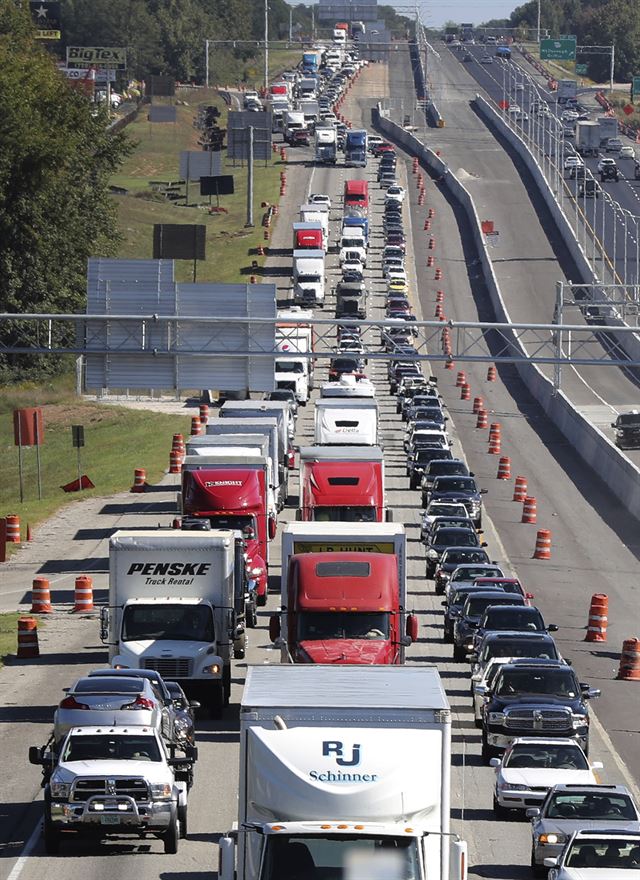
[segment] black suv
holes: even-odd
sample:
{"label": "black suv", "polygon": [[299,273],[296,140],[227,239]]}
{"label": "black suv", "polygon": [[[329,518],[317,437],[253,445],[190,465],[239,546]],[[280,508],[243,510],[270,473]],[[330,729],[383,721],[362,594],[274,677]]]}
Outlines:
{"label": "black suv", "polygon": [[486,632],[503,631],[546,632],[554,632],[558,630],[558,626],[554,624],[546,624],[542,615],[538,608],[531,606],[526,606],[521,608],[491,607],[485,611],[479,623],[474,642],[474,650],[479,647],[481,641]]}
{"label": "black suv", "polygon": [[479,535],[470,522],[469,526],[442,526],[436,529],[430,534],[426,543],[426,578],[433,578],[442,556],[445,551],[451,548],[483,548],[487,546],[486,542],[481,542]]}
{"label": "black suv", "polygon": [[621,449],[635,448],[640,447],[640,412],[634,411],[619,414],[616,419],[611,425],[615,432],[615,445]]}
{"label": "black suv", "polygon": [[587,700],[600,695],[600,690],[579,682],[573,669],[561,661],[549,660],[521,660],[504,664],[497,674],[483,714],[482,757],[486,763],[505,749],[515,738],[532,736],[573,738],[588,755],[589,736],[589,714]]}
{"label": "black suv", "polygon": [[435,573],[434,584],[436,594],[444,594],[447,583],[451,575],[456,568],[461,565],[476,565],[491,564],[488,554],[483,548],[479,548],[457,547],[449,548],[442,554]]}
{"label": "black suv", "polygon": [[426,507],[432,485],[437,477],[454,475],[455,476],[475,476],[469,471],[465,462],[459,459],[448,459],[433,460],[425,471],[421,482],[422,502],[422,506]]}
{"label": "black suv", "polygon": [[[445,642],[453,642],[454,624],[459,617],[465,604],[467,597],[471,594],[476,594],[482,592],[488,592],[477,586],[467,583],[456,589],[451,588],[448,598],[441,602],[444,609],[444,627],[443,638]],[[495,590],[491,592],[502,592],[499,590]]]}
{"label": "black suv", "polygon": [[444,476],[436,478],[428,498],[429,502],[433,500],[463,503],[476,528],[480,528],[482,521],[482,495],[487,493],[487,489],[478,489],[475,479],[470,476],[466,477],[456,476]]}
{"label": "black suv", "polygon": [[523,606],[525,601],[523,597],[515,594],[509,594],[503,591],[490,590],[473,593],[466,598],[464,605],[454,625],[453,632],[453,659],[457,662],[463,662],[473,647],[474,636],[480,620],[486,609],[490,606]]}

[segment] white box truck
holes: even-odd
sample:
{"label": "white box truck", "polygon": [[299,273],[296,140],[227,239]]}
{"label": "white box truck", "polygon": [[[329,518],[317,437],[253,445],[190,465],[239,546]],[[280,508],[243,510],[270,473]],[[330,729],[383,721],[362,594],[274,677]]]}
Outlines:
{"label": "white box truck", "polygon": [[316,162],[324,164],[336,164],[337,158],[337,132],[333,125],[323,124],[316,124],[315,131],[315,158]]}
{"label": "white box truck", "polygon": [[[275,359],[275,371],[276,387],[293,389],[299,403],[304,404],[308,401],[310,393],[314,386],[314,364],[311,358],[294,356],[297,352],[301,355],[314,350],[314,332],[311,323],[314,313],[295,307],[277,312],[278,322],[276,326],[276,348],[289,356]],[[310,323],[302,323],[305,319]]]}
{"label": "white box truck", "polygon": [[189,695],[198,700],[217,718],[229,700],[234,639],[238,638],[238,615],[244,601],[244,544],[237,532],[226,529],[197,532],[163,529],[137,529],[114,532],[109,541],[109,604],[101,609],[101,638],[109,645],[109,661],[114,668],[156,669],[165,679],[178,681]]}
{"label": "white box truck", "polygon": [[327,205],[313,204],[302,204],[299,210],[300,222],[318,222],[322,227],[324,240],[329,242],[329,209]]}
{"label": "white box truck", "polygon": [[597,156],[600,147],[601,135],[600,127],[597,122],[589,120],[580,120],[576,122],[575,135],[575,143],[577,152],[581,155],[586,156]]}
{"label": "white box truck", "polygon": [[314,443],[320,445],[378,445],[378,407],[375,399],[367,398],[321,398],[316,401],[315,410]]}
{"label": "white box truck", "polygon": [[436,666],[370,666],[302,665],[252,665],[247,672],[240,714],[239,816],[237,826],[220,840],[219,880],[281,880],[286,865],[287,875],[306,878],[347,877],[352,858],[367,859],[368,866],[355,876],[386,876],[402,880],[466,880],[466,844],[450,828],[451,711]]}
{"label": "white box truck", "polygon": [[300,111],[290,110],[284,114],[284,140],[290,143],[293,136],[293,131],[301,130],[305,128],[304,114]]}
{"label": "white box truck", "polygon": [[323,306],[325,297],[325,251],[320,249],[294,249],[292,269],[294,302],[303,306]]}

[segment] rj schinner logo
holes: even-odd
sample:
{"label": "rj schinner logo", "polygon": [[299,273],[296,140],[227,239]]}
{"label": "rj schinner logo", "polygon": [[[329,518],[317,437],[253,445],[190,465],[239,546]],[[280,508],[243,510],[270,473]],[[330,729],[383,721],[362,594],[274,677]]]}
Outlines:
{"label": "rj schinner logo", "polygon": [[[335,757],[335,762],[338,767],[357,767],[361,760],[361,744],[354,744],[346,749],[342,741],[323,741],[322,746],[322,757]],[[361,782],[368,783],[377,781],[378,774],[355,772],[348,772],[340,770],[328,770],[324,771],[310,770],[309,775],[312,780],[322,782],[331,782],[346,783]]]}

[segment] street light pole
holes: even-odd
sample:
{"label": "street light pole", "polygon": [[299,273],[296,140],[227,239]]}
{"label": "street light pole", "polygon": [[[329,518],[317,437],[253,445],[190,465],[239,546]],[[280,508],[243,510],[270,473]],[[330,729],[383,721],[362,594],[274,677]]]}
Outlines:
{"label": "street light pole", "polygon": [[205,41],[205,82],[207,89],[209,86],[209,41],[207,38]]}
{"label": "street light pole", "polygon": [[264,57],[264,85],[265,93],[267,93],[269,84],[268,64],[269,56],[268,41],[269,37],[268,18],[268,0],[264,0],[264,44],[265,48]]}
{"label": "street light pole", "polygon": [[537,7],[537,42],[540,46],[541,38],[541,0],[538,0]]}

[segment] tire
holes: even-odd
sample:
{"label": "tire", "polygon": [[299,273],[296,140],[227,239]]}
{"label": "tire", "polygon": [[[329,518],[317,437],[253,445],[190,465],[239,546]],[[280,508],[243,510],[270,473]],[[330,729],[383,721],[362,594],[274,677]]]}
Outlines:
{"label": "tire", "polygon": [[224,704],[223,685],[222,681],[218,682],[212,691],[208,705],[209,714],[212,719],[221,719],[223,712]]}
{"label": "tire", "polygon": [[45,851],[47,855],[58,855],[60,848],[60,832],[54,828],[50,820],[49,820],[45,814],[44,825],[44,829],[43,834]]}
{"label": "tire", "polygon": [[266,606],[267,602],[268,595],[268,591],[261,595],[257,593],[256,600],[256,605],[260,607]]}
{"label": "tire", "polygon": [[180,834],[178,816],[178,809],[172,812],[170,825],[166,832],[162,836],[165,854],[177,854],[178,850]]}
{"label": "tire", "polygon": [[454,662],[464,662],[466,655],[464,648],[454,644],[453,651],[453,658]]}
{"label": "tire", "polygon": [[188,832],[188,807],[186,803],[184,806],[178,806],[179,835],[180,839],[186,839]]}
{"label": "tire", "polygon": [[427,579],[432,579],[434,575],[435,571],[434,567],[428,563],[427,562],[425,575]]}
{"label": "tire", "polygon": [[255,602],[250,602],[246,609],[245,615],[248,628],[253,629],[257,626],[257,617],[256,606]]}
{"label": "tire", "polygon": [[495,749],[488,744],[486,740],[486,737],[483,733],[482,740],[482,749],[481,754],[482,760],[485,765],[489,765],[490,759],[496,756]]}
{"label": "tire", "polygon": [[223,667],[223,676],[222,681],[224,706],[228,706],[230,702],[231,684],[231,664],[229,663]]}
{"label": "tire", "polygon": [[447,643],[451,643],[453,640],[453,634],[451,630],[445,626],[443,636],[443,640]]}
{"label": "tire", "polygon": [[505,819],[509,816],[509,811],[500,804],[494,794],[493,799],[493,810],[496,818]]}
{"label": "tire", "polygon": [[538,865],[535,860],[535,856],[533,846],[531,850],[530,862],[530,866],[535,877],[544,877],[548,873],[548,869],[543,866],[545,865]]}

